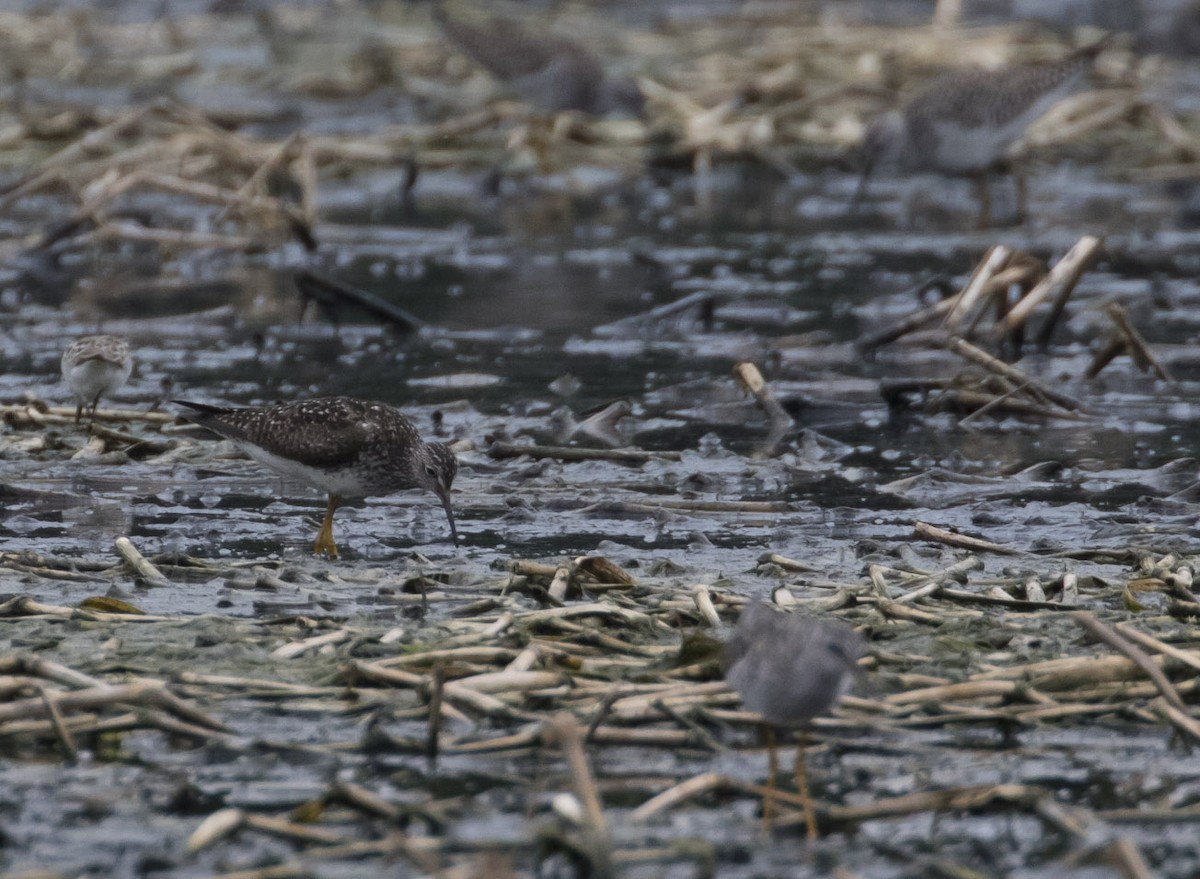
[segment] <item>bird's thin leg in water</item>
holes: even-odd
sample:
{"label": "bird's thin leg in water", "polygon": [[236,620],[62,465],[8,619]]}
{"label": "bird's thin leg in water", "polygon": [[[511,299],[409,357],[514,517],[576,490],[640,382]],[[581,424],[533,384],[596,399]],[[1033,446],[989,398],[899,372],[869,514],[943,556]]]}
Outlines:
{"label": "bird's thin leg in water", "polygon": [[859,209],[866,196],[869,182],[872,176],[873,168],[871,165],[867,165],[863,170],[850,203],[848,213],[855,214]]}
{"label": "bird's thin leg in water", "polygon": [[774,786],[778,767],[778,760],[776,744],[776,736],[774,726],[770,724],[764,724],[763,729],[768,751],[768,766],[767,791],[763,798],[761,832],[764,837],[769,835],[772,821],[774,816],[775,796]]}
{"label": "bird's thin leg in water", "polygon": [[331,494],[327,503],[327,510],[313,549],[314,553],[319,554],[323,553],[334,559],[338,558],[338,550],[333,537],[333,517],[336,510],[341,505],[341,499]]}
{"label": "bird's thin leg in water", "polygon": [[1027,190],[1027,181],[1024,173],[1018,170],[1013,172],[1016,188],[1016,201],[1017,223],[1022,224],[1026,221],[1028,195]]}
{"label": "bird's thin leg in water", "polygon": [[815,841],[818,837],[817,828],[813,806],[807,783],[805,757],[808,741],[807,729],[800,729],[797,733],[797,748],[795,760],[794,774],[797,790],[802,800],[802,805],[809,841]]}
{"label": "bird's thin leg in water", "polygon": [[980,208],[980,212],[976,224],[976,229],[981,230],[989,228],[991,220],[991,204],[987,173],[982,171],[976,178],[976,185]]}

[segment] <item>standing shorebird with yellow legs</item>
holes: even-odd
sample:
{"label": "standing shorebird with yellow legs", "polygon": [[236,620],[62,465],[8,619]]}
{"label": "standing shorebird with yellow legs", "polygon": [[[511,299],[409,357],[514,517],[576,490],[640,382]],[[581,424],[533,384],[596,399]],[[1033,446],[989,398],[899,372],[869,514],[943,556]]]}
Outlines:
{"label": "standing shorebird with yellow legs", "polygon": [[865,652],[865,641],[853,628],[839,621],[779,612],[756,600],[746,607],[724,649],[725,680],[742,698],[744,707],[761,715],[768,747],[768,790],[763,802],[763,833],[768,832],[774,815],[774,784],[778,766],[776,728],[796,728],[798,737],[794,774],[810,839],[817,839],[817,826],[808,787],[804,760],[807,743],[807,726],[812,719],[827,712],[848,689],[858,668],[857,661]]}
{"label": "standing shorebird with yellow legs", "polygon": [[179,400],[173,402],[189,409],[183,417],[230,440],[250,457],[283,476],[293,478],[328,493],[326,513],[312,551],[335,558],[339,556],[332,529],[334,512],[346,501],[411,489],[432,490],[442,503],[455,547],[458,538],[449,494],[459,466],[455,454],[445,443],[424,443],[413,423],[398,410],[385,404],[346,397],[325,397],[260,408],[219,407]]}
{"label": "standing shorebird with yellow legs", "polygon": [[[991,221],[991,204],[986,175],[1003,164],[1009,148],[1025,134],[1027,128],[1058,102],[1080,87],[1106,40],[1076,51],[1058,61],[1041,64],[1012,65],[992,70],[966,70],[942,76],[899,109],[882,114],[869,123],[859,151],[862,175],[851,206],[859,204],[874,170],[889,167],[904,173],[932,172],[973,177],[979,194],[980,212],[977,224],[981,229]],[[1017,174],[1017,215],[1022,219],[1025,212],[1025,183]]]}
{"label": "standing shorebird with yellow legs", "polygon": [[75,420],[79,424],[85,407],[88,411],[94,424],[100,397],[110,395],[124,386],[132,371],[133,361],[128,343],[122,339],[111,335],[93,335],[79,338],[66,348],[61,358],[61,370],[64,381],[69,385],[78,402]]}

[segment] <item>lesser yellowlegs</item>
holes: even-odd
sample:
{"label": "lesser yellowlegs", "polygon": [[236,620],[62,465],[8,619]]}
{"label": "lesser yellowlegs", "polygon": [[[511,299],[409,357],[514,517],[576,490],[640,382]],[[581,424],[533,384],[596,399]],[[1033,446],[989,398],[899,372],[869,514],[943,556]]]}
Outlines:
{"label": "lesser yellowlegs", "polygon": [[549,113],[577,110],[600,116],[617,111],[640,116],[644,106],[643,97],[635,82],[628,77],[608,75],[600,61],[585,47],[565,37],[531,32],[512,20],[500,17],[478,17],[471,21],[463,11],[451,16],[440,0],[432,7],[435,19],[446,35],[456,46],[533,107]]}
{"label": "lesser yellowlegs", "polygon": [[774,806],[774,781],[778,766],[774,727],[799,728],[799,736],[794,773],[803,806],[809,838],[816,838],[817,829],[808,790],[804,761],[806,742],[805,726],[814,718],[828,711],[850,686],[858,659],[865,653],[865,640],[851,627],[839,621],[777,612],[759,601],[745,607],[736,628],[724,647],[725,680],[741,697],[745,707],[762,715],[768,744],[768,793],[763,802],[763,828],[769,828]]}
{"label": "lesser yellowlegs", "polygon": [[[990,206],[986,177],[1004,158],[1009,148],[1024,134],[1028,126],[1083,82],[1094,58],[1103,46],[1102,42],[1077,51],[1056,62],[957,72],[940,78],[900,109],[886,113],[870,122],[861,147],[862,177],[853,202],[860,200],[874,169],[890,166],[904,172],[934,171],[942,174],[975,176],[980,190],[981,226],[989,220]],[[1018,214],[1023,214],[1024,183],[1018,176]]]}
{"label": "lesser yellowlegs", "polygon": [[131,374],[133,363],[128,342],[110,335],[95,335],[78,338],[66,348],[61,359],[61,374],[78,400],[75,423],[80,422],[85,405],[89,408],[93,422],[100,397],[104,395],[111,395],[125,384]]}
{"label": "lesser yellowlegs", "polygon": [[329,494],[326,513],[313,550],[337,558],[338,552],[332,530],[334,511],[346,501],[418,488],[436,493],[445,511],[455,546],[458,538],[449,493],[458,468],[457,457],[445,443],[424,443],[412,422],[396,409],[385,404],[346,397],[325,397],[260,408],[226,408],[179,400],[173,401],[191,410],[182,416],[236,443],[247,455],[283,476],[298,479]]}

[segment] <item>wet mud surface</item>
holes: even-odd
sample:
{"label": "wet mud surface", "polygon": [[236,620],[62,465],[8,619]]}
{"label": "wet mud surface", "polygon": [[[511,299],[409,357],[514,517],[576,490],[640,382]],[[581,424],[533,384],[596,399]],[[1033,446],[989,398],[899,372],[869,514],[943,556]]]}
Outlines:
{"label": "wet mud surface", "polygon": [[[402,162],[324,167],[317,180],[316,251],[289,240],[243,249],[93,237],[31,249],[24,238],[76,209],[72,193],[48,190],[5,206],[0,313],[0,870],[60,876],[350,876],[387,868],[402,876],[910,876],[1117,877],[1144,861],[1160,877],[1196,876],[1200,759],[1195,754],[1200,631],[1190,574],[1200,545],[1200,358],[1196,353],[1200,235],[1190,183],[1160,180],[1136,121],[1033,153],[1029,220],[1020,225],[974,232],[969,184],[935,177],[878,179],[861,214],[846,213],[856,177],[800,151],[794,175],[739,155],[699,179],[686,168],[633,173],[576,154],[548,175],[519,168],[490,193],[484,185],[515,121],[499,120],[453,165],[441,152],[404,199]],[[255,405],[325,394],[362,396],[402,407],[425,436],[458,443],[457,549],[435,498],[415,493],[373,498],[337,513],[338,561],[311,555],[325,498],[263,470],[229,445],[174,421],[170,398]],[[704,601],[729,625],[745,600],[782,589],[777,602],[846,619],[868,637],[866,672],[833,717],[817,720],[807,763],[823,836],[810,843],[793,800],[768,841],[758,835],[766,757],[753,719],[722,686]],[[1045,349],[1027,345],[1018,367],[1082,405],[1057,417],[940,407],[938,391],[888,401],[887,382],[973,382],[979,374],[942,344],[910,338],[867,348],[861,341],[932,302],[931,278],[956,293],[996,243],[1053,265],[1085,234],[1103,238]],[[179,19],[197,60],[173,95],[202,111],[244,114],[238,133],[277,144],[295,130],[353,136],[424,118],[435,100],[384,86],[357,90],[246,74],[327,64],[340,76],[374,20],[356,10],[322,41],[303,28],[285,68],[248,17]],[[96,330],[125,336],[135,348],[134,378],[101,408],[99,445],[78,425],[58,361],[69,340]],[[142,99],[118,68],[100,65],[94,93],[33,71],[27,84],[44,100],[126,109]],[[294,279],[308,270],[371,294],[417,318],[419,328],[386,326],[358,305],[305,302]],[[1170,376],[1161,380],[1122,354],[1091,379],[1085,373],[1112,330],[1104,308],[1118,301]],[[128,195],[119,213],[233,235],[216,209],[163,193]],[[612,844],[600,842],[554,719],[568,713],[579,724]],[[1088,637],[1071,613],[1080,610],[1146,643],[1181,707],[1126,656]],[[790,420],[781,434],[733,375],[737,362],[755,362]],[[68,706],[57,721],[35,706],[40,688],[98,693],[105,685],[141,687],[120,699]],[[410,66],[435,51],[405,16],[375,20],[386,43],[410,45]],[[1180,63],[1152,80],[1165,105],[1185,114],[1190,68]],[[243,87],[214,110],[212,70],[240,69]],[[163,579],[138,572],[113,542],[126,537]],[[48,150],[44,144],[4,163],[14,182]],[[629,575],[587,574],[578,557],[602,557]],[[481,83],[468,77],[441,100],[472,102]],[[610,458],[567,460],[543,447],[603,450]],[[429,756],[431,702],[441,704],[437,759]],[[779,784],[792,793],[788,747]]]}

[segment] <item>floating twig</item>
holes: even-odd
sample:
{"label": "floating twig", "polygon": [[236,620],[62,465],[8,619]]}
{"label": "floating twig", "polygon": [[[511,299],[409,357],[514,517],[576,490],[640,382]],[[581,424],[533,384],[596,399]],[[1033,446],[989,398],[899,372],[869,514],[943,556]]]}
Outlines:
{"label": "floating twig", "polygon": [[647,451],[635,449],[599,449],[530,445],[521,445],[498,441],[490,444],[487,449],[489,456],[498,459],[516,458],[525,456],[537,459],[552,458],[567,462],[574,462],[600,460],[632,465],[637,465],[656,460],[664,460],[677,461],[681,460],[681,453],[669,451]]}

